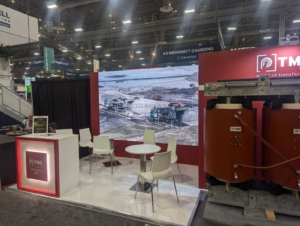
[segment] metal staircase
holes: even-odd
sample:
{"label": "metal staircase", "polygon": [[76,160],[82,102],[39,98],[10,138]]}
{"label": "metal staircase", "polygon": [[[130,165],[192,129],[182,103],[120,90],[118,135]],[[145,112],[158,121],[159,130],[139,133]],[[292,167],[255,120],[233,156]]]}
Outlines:
{"label": "metal staircase", "polygon": [[4,86],[0,84],[0,111],[14,119],[20,122],[22,122],[26,116],[27,117],[32,111],[33,113],[32,104],[28,102],[12,91]]}

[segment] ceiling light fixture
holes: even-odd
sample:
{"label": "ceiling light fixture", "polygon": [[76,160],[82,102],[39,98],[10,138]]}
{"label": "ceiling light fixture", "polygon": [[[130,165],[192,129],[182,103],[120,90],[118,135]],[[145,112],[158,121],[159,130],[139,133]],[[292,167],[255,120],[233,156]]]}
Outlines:
{"label": "ceiling light fixture", "polygon": [[144,62],[143,64],[140,65],[145,66]]}
{"label": "ceiling light fixture", "polygon": [[82,58],[81,57],[77,57],[77,60],[81,60]]}
{"label": "ceiling light fixture", "polygon": [[110,54],[105,54],[106,57],[110,57],[112,55]]}
{"label": "ceiling light fixture", "polygon": [[141,51],[136,51],[137,54],[141,54]]}
{"label": "ceiling light fixture", "polygon": [[293,23],[300,23],[300,20],[294,20]]}
{"label": "ceiling light fixture", "polygon": [[68,50],[67,49],[63,49],[62,52],[68,52]]}
{"label": "ceiling light fixture", "polygon": [[266,39],[271,39],[273,37],[269,36],[267,36],[262,39],[268,40]]}
{"label": "ceiling light fixture", "polygon": [[196,11],[193,9],[189,10],[185,10],[185,13],[192,13]]}
{"label": "ceiling light fixture", "polygon": [[144,60],[144,58],[139,58],[139,60]]}
{"label": "ceiling light fixture", "polygon": [[129,20],[125,21],[123,21],[123,24],[130,24],[132,22]]}
{"label": "ceiling light fixture", "polygon": [[183,38],[185,36],[179,35],[181,36],[176,36],[177,39]]}
{"label": "ceiling light fixture", "polygon": [[92,63],[91,62],[87,62],[87,64],[91,65]]}
{"label": "ceiling light fixture", "polygon": [[29,68],[27,67],[24,69],[29,70]]}
{"label": "ceiling light fixture", "polygon": [[228,27],[228,30],[231,31],[236,30],[236,27]]}
{"label": "ceiling light fixture", "polygon": [[57,8],[57,5],[55,4],[51,4],[53,5],[47,5],[47,8],[51,9],[56,8]]}
{"label": "ceiling light fixture", "polygon": [[121,66],[123,65],[118,65],[119,68],[123,67]]}
{"label": "ceiling light fixture", "polygon": [[34,55],[41,55],[37,52],[35,52]]}
{"label": "ceiling light fixture", "polygon": [[82,32],[84,30],[81,28],[75,28],[74,30],[77,32]]}
{"label": "ceiling light fixture", "polygon": [[76,70],[78,71],[81,70],[77,68]]}
{"label": "ceiling light fixture", "polygon": [[132,41],[132,44],[138,44],[138,41]]}
{"label": "ceiling light fixture", "polygon": [[95,48],[101,48],[101,45],[96,45]]}

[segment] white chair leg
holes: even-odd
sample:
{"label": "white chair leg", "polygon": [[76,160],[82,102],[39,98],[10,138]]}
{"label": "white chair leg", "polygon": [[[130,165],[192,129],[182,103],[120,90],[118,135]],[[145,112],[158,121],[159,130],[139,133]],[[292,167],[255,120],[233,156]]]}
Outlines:
{"label": "white chair leg", "polygon": [[112,154],[110,154],[110,158],[111,166],[111,172],[113,175],[113,167],[112,158]]}
{"label": "white chair leg", "polygon": [[177,195],[177,190],[174,177],[172,177],[173,179],[174,186],[176,193],[178,203],[179,203],[178,194]]}
{"label": "white chair leg", "polygon": [[178,163],[176,163],[178,168],[179,173],[181,178],[181,184],[183,182],[182,177]]}
{"label": "white chair leg", "polygon": [[136,200],[137,191],[137,187],[138,189],[140,175],[139,174],[137,181],[136,187],[135,198]]}
{"label": "white chair leg", "polygon": [[152,209],[154,214],[154,205],[153,196],[153,192],[152,183],[154,182],[150,183],[151,191],[152,205]]}
{"label": "white chair leg", "polygon": [[90,154],[90,170],[89,174],[91,174],[92,162],[92,154]]}

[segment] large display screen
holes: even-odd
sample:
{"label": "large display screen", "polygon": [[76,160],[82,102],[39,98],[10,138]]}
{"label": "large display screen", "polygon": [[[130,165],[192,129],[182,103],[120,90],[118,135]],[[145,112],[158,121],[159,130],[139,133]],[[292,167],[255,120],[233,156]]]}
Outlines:
{"label": "large display screen", "polygon": [[125,136],[121,140],[138,141],[143,141],[143,133],[145,129],[150,129],[155,130],[155,143],[167,143],[170,136],[177,138],[177,144],[198,146],[198,65],[192,65],[190,66],[184,66],[146,69],[99,72],[100,134],[111,133],[121,133]]}

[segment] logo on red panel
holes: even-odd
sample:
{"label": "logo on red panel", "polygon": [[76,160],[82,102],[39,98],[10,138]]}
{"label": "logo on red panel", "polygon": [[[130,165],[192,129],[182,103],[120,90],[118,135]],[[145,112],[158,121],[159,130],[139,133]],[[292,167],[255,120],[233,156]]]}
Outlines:
{"label": "logo on red panel", "polygon": [[272,76],[273,77],[285,77],[296,76],[300,76],[300,56],[281,55],[275,54],[261,54],[256,56],[256,72],[260,74],[260,75],[264,74],[268,74]]}
{"label": "logo on red panel", "polygon": [[27,178],[44,181],[48,181],[47,162],[47,153],[42,153],[36,152],[26,151],[26,168]]}
{"label": "logo on red panel", "polygon": [[276,72],[277,68],[277,54],[272,54],[270,55],[264,54],[260,55],[258,55],[257,58],[256,69],[257,73],[264,72]]}

